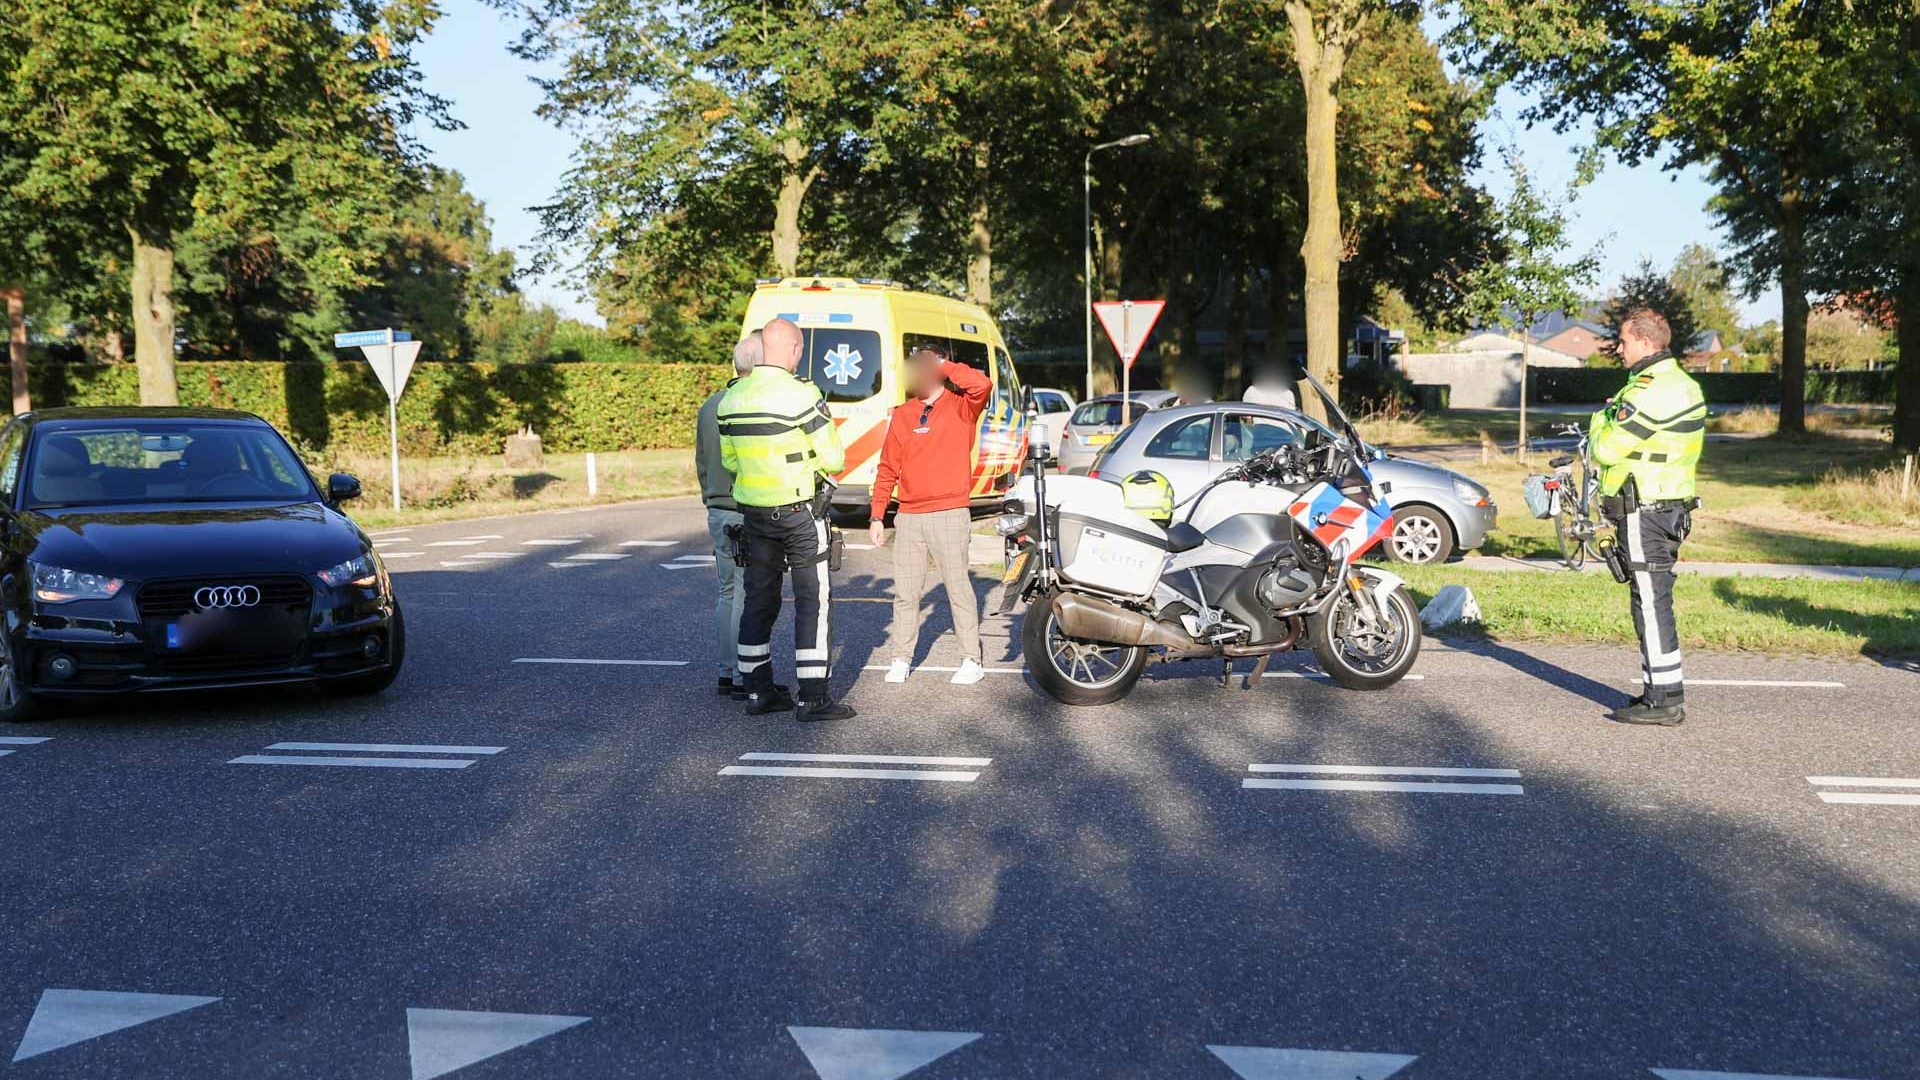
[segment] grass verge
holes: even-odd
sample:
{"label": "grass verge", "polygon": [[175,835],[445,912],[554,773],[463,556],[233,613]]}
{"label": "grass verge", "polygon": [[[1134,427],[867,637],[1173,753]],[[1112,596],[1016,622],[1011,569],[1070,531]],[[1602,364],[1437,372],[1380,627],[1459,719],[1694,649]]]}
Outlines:
{"label": "grass verge", "polygon": [[401,458],[402,511],[392,511],[388,458],[376,455],[339,455],[313,465],[315,473],[323,478],[331,472],[351,472],[363,482],[363,498],[349,510],[365,529],[584,506],[598,502],[617,502],[697,493],[691,450],[613,452],[596,455],[598,496],[587,495],[585,454],[547,454],[540,468],[508,469],[499,456],[469,457]]}
{"label": "grass verge", "polygon": [[[1675,588],[1675,617],[1683,648],[1795,655],[1901,657],[1920,656],[1920,586],[1893,581],[1841,582],[1681,575]],[[1435,636],[1459,640],[1536,641],[1633,645],[1628,589],[1602,574],[1479,571],[1458,567],[1410,567],[1394,565],[1387,568],[1404,577],[1422,605],[1443,585],[1462,584],[1473,591],[1485,621],[1443,628]]]}

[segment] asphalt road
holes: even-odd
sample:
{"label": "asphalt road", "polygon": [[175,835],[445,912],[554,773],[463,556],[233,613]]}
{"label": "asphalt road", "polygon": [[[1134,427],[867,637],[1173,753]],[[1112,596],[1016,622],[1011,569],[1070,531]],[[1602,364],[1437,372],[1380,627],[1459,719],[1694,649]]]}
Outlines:
{"label": "asphalt road", "polygon": [[[1686,728],[1628,729],[1601,720],[1637,674],[1626,649],[1427,649],[1409,682],[1370,696],[1336,689],[1298,664],[1246,692],[1191,664],[1158,670],[1124,705],[1075,711],[1043,699],[1018,671],[1003,622],[988,620],[991,676],[969,688],[926,670],[902,687],[883,684],[886,553],[856,550],[839,578],[837,682],[862,715],[832,726],[749,718],[714,696],[705,517],[684,501],[428,527],[382,536],[410,622],[408,670],[384,697],[349,702],[287,692],[169,698],[6,729],[0,749],[0,1078],[776,1078],[959,1080],[963,1078],[1646,1078],[1658,1070],[1883,1080],[1920,1074],[1920,673],[1879,664],[1694,655]],[[951,643],[930,631],[922,664],[952,665]]]}

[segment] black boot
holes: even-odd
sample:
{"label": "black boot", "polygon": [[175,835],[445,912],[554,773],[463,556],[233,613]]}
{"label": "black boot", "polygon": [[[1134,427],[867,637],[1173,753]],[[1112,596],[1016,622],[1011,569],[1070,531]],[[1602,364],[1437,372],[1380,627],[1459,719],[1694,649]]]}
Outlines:
{"label": "black boot", "polygon": [[811,722],[845,720],[857,716],[856,710],[842,702],[836,702],[830,699],[822,699],[814,702],[801,702],[797,719],[803,722]]}
{"label": "black boot", "polygon": [[748,715],[762,715],[790,711],[795,708],[795,700],[785,687],[775,685],[766,693],[751,693],[747,695],[748,706],[746,711]]}
{"label": "black boot", "polygon": [[1683,705],[1677,701],[1664,702],[1660,704],[1652,704],[1643,697],[1639,697],[1611,714],[1615,721],[1628,724],[1658,726],[1678,726],[1684,722],[1685,714]]}
{"label": "black boot", "polygon": [[743,700],[748,696],[744,687],[734,680],[726,677],[719,677],[716,689],[717,696],[729,698],[735,700]]}

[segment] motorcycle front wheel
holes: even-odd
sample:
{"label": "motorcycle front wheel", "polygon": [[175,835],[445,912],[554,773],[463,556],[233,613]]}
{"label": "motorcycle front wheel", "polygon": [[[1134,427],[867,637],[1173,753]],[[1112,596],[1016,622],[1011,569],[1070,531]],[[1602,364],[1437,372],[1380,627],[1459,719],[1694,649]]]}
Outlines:
{"label": "motorcycle front wheel", "polygon": [[1048,597],[1038,596],[1028,605],[1023,619],[1022,640],[1025,663],[1042,690],[1061,703],[1079,706],[1104,705],[1126,697],[1140,677],[1148,660],[1146,647],[1093,642],[1068,637],[1061,632]]}
{"label": "motorcycle front wheel", "polygon": [[1344,588],[1337,600],[1308,620],[1309,639],[1319,664],[1338,686],[1358,690],[1380,690],[1398,683],[1413,666],[1422,642],[1422,629],[1415,603],[1404,588],[1396,588],[1387,596],[1387,617],[1368,623],[1359,618],[1352,595]]}

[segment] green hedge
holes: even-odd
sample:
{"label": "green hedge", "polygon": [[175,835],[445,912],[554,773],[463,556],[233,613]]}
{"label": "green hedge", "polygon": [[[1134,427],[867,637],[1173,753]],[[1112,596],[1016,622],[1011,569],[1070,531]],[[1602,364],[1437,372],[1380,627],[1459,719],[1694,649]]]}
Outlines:
{"label": "green hedge", "polygon": [[[716,365],[488,365],[428,362],[416,365],[398,409],[402,450],[411,454],[501,452],[506,436],[530,425],[549,450],[564,451],[674,448],[692,445],[699,405],[731,375],[730,368]],[[179,362],[176,376],[183,405],[233,408],[255,413],[315,450],[384,450],[387,444],[386,396],[364,362]],[[30,373],[35,407],[137,404],[137,373],[132,364],[39,364]]]}
{"label": "green hedge", "polygon": [[[1562,368],[1528,367],[1530,400],[1544,404],[1577,404],[1596,403],[1610,398],[1623,384],[1623,372],[1617,368]],[[1894,370],[1809,371],[1806,380],[1806,400],[1810,403],[1859,404],[1892,404],[1895,397]],[[1694,373],[1708,401],[1715,404],[1778,404],[1782,382],[1776,372],[1744,373]]]}

